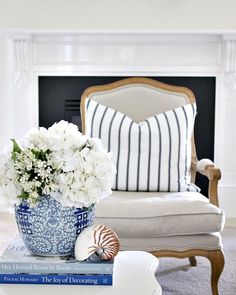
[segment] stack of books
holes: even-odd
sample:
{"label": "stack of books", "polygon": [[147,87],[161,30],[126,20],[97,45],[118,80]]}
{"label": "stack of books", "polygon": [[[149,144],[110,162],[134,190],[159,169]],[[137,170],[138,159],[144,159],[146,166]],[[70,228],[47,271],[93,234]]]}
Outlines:
{"label": "stack of books", "polygon": [[97,260],[93,257],[91,257],[87,260],[82,262],[76,261],[73,256],[57,257],[49,257],[35,256],[29,253],[20,239],[17,239],[7,247],[0,258],[0,284],[45,284],[68,285],[112,285],[114,260],[106,261]]}

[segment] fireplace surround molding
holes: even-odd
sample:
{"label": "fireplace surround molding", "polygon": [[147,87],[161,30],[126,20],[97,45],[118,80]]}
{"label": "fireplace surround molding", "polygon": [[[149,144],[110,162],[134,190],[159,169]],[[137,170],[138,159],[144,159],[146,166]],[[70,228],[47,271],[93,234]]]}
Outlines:
{"label": "fireplace surround molding", "polygon": [[[9,61],[10,70],[6,73],[8,100],[8,111],[11,115],[8,119],[11,137],[20,138],[31,128],[38,125],[38,76],[45,76],[186,76],[216,76],[215,139],[215,162],[222,170],[222,179],[220,183],[220,202],[228,217],[236,217],[236,182],[236,160],[235,156],[236,144],[236,135],[234,128],[236,109],[236,34],[189,34],[139,33],[88,33],[64,34],[7,34],[4,39],[6,56]],[[4,42],[2,37],[0,43]]]}

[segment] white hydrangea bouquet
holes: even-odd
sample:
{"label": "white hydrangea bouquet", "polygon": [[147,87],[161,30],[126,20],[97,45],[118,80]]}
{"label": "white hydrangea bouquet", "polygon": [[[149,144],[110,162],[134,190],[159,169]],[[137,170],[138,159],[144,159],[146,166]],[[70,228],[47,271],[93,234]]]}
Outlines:
{"label": "white hydrangea bouquet", "polygon": [[31,206],[35,206],[42,195],[51,195],[64,206],[81,208],[89,206],[110,195],[115,169],[111,159],[111,155],[104,150],[99,139],[88,138],[78,131],[78,127],[71,123],[64,121],[60,121],[47,129],[42,127],[30,130],[23,140],[21,146],[14,140],[12,140],[13,144],[12,150],[0,157],[0,179],[1,197],[4,196],[9,205],[19,204],[22,200],[26,200]]}

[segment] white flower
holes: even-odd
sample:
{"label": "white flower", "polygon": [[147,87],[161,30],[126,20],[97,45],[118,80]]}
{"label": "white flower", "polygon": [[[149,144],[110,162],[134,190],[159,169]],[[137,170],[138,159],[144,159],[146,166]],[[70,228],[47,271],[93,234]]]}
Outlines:
{"label": "white flower", "polygon": [[62,168],[64,172],[67,172],[72,171],[76,169],[82,169],[83,165],[82,158],[80,154],[79,155],[75,153],[69,157],[67,154],[64,158],[64,164]]}
{"label": "white flower", "polygon": [[48,149],[48,142],[47,133],[47,129],[43,127],[39,127],[41,128],[33,128],[28,132],[23,140],[24,146],[33,146],[44,151]]}
{"label": "white flower", "polygon": [[112,164],[111,155],[104,150],[100,139],[96,139],[88,138],[80,133],[76,125],[64,121],[60,121],[49,128],[34,128],[28,132],[21,147],[14,140],[12,150],[0,156],[0,184],[1,194],[10,205],[17,203],[22,199],[26,199],[31,206],[35,206],[41,195],[46,194],[50,194],[64,206],[73,207],[87,207],[98,202],[111,194],[111,188],[115,171],[114,165]]}
{"label": "white flower", "polygon": [[53,150],[62,150],[73,149],[73,147],[79,148],[79,149],[85,144],[87,140],[86,137],[81,134],[78,130],[78,126],[75,125],[62,120],[58,123],[53,124],[48,130],[49,140],[49,144]]}
{"label": "white flower", "polygon": [[14,169],[14,165],[12,160],[9,155],[5,154],[1,154],[0,157],[0,191],[1,203],[2,203],[7,206],[12,206],[16,203],[18,203],[17,199],[17,195],[21,192],[20,187],[17,181],[17,177]]}

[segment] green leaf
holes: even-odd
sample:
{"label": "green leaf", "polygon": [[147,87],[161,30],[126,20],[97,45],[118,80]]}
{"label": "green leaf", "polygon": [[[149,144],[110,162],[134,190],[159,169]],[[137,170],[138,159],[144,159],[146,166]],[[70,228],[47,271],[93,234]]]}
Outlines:
{"label": "green leaf", "polygon": [[35,155],[36,159],[40,159],[41,151],[38,151],[34,149],[31,149],[31,152]]}
{"label": "green leaf", "polygon": [[29,193],[23,191],[20,195],[16,196],[21,199],[26,200],[29,198]]}
{"label": "green leaf", "polygon": [[46,161],[47,159],[47,155],[49,154],[49,150],[44,151],[40,150],[39,151],[34,149],[31,149],[31,152],[35,155],[36,159],[43,160],[41,161]]}
{"label": "green leaf", "polygon": [[17,143],[15,139],[11,139],[12,143],[13,141],[13,146],[12,157],[14,161],[16,158],[16,153],[21,153],[22,150],[21,149]]}

